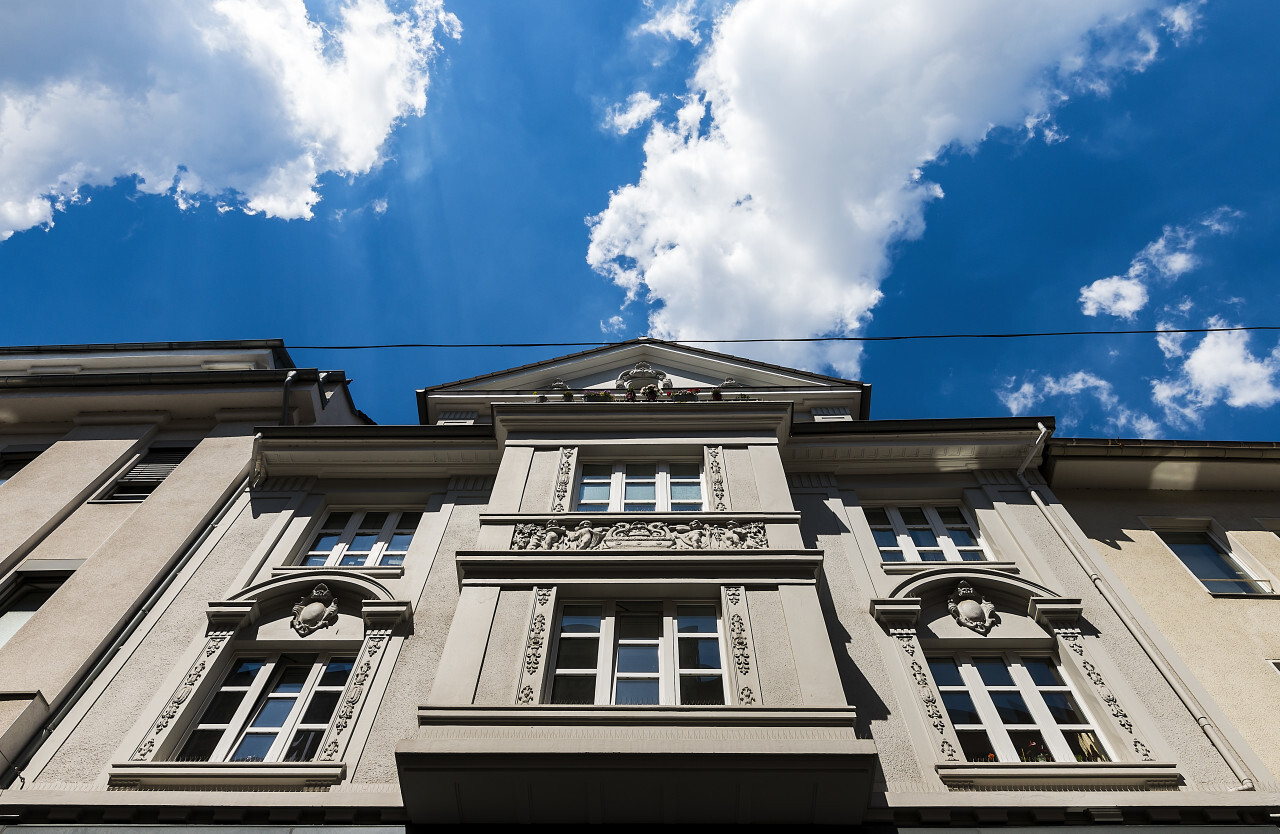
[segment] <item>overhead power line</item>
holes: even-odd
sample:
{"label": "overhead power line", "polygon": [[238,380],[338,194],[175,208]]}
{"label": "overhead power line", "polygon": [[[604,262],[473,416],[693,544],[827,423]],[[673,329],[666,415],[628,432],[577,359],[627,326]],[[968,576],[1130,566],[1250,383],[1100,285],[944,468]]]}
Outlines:
{"label": "overhead power line", "polygon": [[[781,338],[692,339],[671,340],[672,343],[685,344],[809,343],[826,342],[870,342],[971,339],[1017,339],[1051,337],[1182,334],[1232,332],[1280,331],[1280,326],[1241,326],[1233,327],[1159,329],[1096,331],[1058,331],[1042,332],[923,334],[867,336],[832,336]],[[289,345],[289,350],[347,350],[484,348],[601,347],[624,344],[632,340],[618,341],[543,342],[509,343],[405,343],[334,345]]]}

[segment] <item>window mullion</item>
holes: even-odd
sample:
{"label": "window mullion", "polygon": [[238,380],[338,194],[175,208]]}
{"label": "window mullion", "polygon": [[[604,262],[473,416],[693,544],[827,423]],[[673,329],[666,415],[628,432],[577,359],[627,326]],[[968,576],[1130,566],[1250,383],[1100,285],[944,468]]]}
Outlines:
{"label": "window mullion", "polygon": [[[252,683],[228,725],[227,730],[210,756],[210,761],[229,761],[232,753],[245,735],[253,715],[260,705],[265,702],[268,687],[272,682],[279,667],[280,654],[273,654],[266,657],[263,667],[259,669]],[[233,669],[240,658],[234,658],[228,672]]]}
{"label": "window mullion", "polygon": [[613,601],[606,601],[603,605],[598,650],[595,703],[599,705],[608,705],[613,703],[614,693],[614,671],[617,648],[615,644],[615,605]]}
{"label": "window mullion", "polygon": [[670,491],[671,487],[670,474],[668,464],[660,463],[656,465],[654,482],[655,488],[655,510],[659,512],[667,512],[671,511]]}
{"label": "window mullion", "polygon": [[1002,720],[976,667],[972,664],[967,656],[957,656],[957,664],[975,707],[980,716],[989,740],[1000,762],[1018,762],[1020,758],[1010,738]]}
{"label": "window mullion", "polygon": [[922,508],[936,537],[943,552],[945,561],[954,562],[962,561],[961,555],[951,539],[948,528],[942,521],[934,506],[923,506]]}
{"label": "window mullion", "polygon": [[677,652],[678,652],[675,617],[675,601],[666,599],[663,606],[662,635],[659,655],[660,704],[673,705],[677,703],[678,680],[679,670]]}
{"label": "window mullion", "polygon": [[[1056,762],[1075,762],[1075,756],[1068,746],[1055,720],[1049,711],[1039,688],[1031,678],[1019,659],[1010,660],[1009,670],[1033,717],[1042,737]],[[1069,691],[1066,687],[1054,690],[1065,692]]]}
{"label": "window mullion", "polygon": [[911,561],[922,561],[907,528],[896,507],[884,507],[894,531],[898,545],[903,554],[904,560]]}
{"label": "window mullion", "polygon": [[282,723],[276,738],[264,760],[276,762],[281,761],[291,742],[294,733],[307,704],[314,695],[317,682],[327,664],[328,656],[321,654],[312,664],[310,671],[301,688],[291,710]]}

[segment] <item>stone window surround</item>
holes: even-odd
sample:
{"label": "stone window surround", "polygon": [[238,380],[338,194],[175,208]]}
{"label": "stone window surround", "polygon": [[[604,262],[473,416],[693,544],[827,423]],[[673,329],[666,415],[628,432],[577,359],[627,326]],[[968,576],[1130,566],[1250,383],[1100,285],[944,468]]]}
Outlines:
{"label": "stone window surround", "polygon": [[[1155,534],[1161,546],[1180,567],[1196,580],[1211,598],[1257,598],[1280,597],[1277,591],[1280,585],[1276,577],[1241,546],[1215,518],[1204,516],[1181,516],[1177,517],[1139,516],[1139,520]],[[1163,532],[1198,533],[1207,534],[1212,542],[1219,547],[1223,556],[1246,577],[1261,586],[1259,592],[1240,593],[1234,592],[1216,592],[1208,589],[1183,561],[1173,552],[1159,535]]]}
{"label": "stone window surround", "polygon": [[[683,459],[679,457],[658,459],[639,458],[622,461],[611,459],[594,459],[578,455],[571,506],[573,512],[625,512],[631,514],[638,514],[682,512],[706,512],[708,505],[706,475],[702,459]],[[653,481],[656,495],[655,509],[650,511],[628,509],[628,504],[647,502],[626,500],[626,488],[630,480],[626,472],[626,467],[633,464],[656,466],[656,476]],[[680,503],[672,498],[673,477],[669,471],[672,464],[697,465],[699,470],[698,483],[701,502],[697,510],[680,510],[675,507]],[[584,510],[579,507],[586,476],[586,466],[612,466],[612,474],[609,483],[608,509],[603,510]]]}

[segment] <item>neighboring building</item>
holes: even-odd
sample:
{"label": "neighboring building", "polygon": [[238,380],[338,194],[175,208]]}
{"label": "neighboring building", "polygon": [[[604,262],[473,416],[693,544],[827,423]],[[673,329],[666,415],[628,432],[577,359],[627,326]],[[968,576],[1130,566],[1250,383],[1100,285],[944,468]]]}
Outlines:
{"label": "neighboring building", "polygon": [[[20,772],[0,795],[0,814],[19,824],[426,824],[444,822],[827,822],[907,828],[1082,824],[1268,825],[1280,787],[1105,568],[1039,473],[1049,418],[870,421],[870,386],[657,341],[638,340],[419,391],[420,426],[366,426],[348,402],[340,419],[317,421],[326,383],[316,376],[316,409],[293,420],[264,419],[235,435],[241,455],[210,488],[167,480],[125,520],[63,522],[42,542],[92,538],[94,553],[72,579],[103,559],[89,613],[54,606],[70,582],[15,633],[0,657],[31,676],[29,704],[45,667],[77,666],[50,721],[42,708],[13,723],[40,742],[8,755]],[[135,568],[128,555],[159,531],[123,533],[151,505],[173,541]],[[43,453],[0,489],[1,507],[33,466],[66,465]],[[70,521],[95,507],[86,489],[63,501]],[[77,649],[68,660],[32,647],[67,640]],[[124,485],[139,495],[158,457]],[[76,629],[128,619],[83,641]]]}
{"label": "neighboring building", "polygon": [[1173,649],[1195,675],[1181,682],[1207,703],[1206,690],[1273,773],[1280,773],[1280,726],[1275,719],[1280,698],[1280,536],[1280,443],[1127,440],[1055,439],[1048,444],[1046,472],[1055,492],[1103,559],[1105,567],[1125,588],[1124,600],[1162,649]]}

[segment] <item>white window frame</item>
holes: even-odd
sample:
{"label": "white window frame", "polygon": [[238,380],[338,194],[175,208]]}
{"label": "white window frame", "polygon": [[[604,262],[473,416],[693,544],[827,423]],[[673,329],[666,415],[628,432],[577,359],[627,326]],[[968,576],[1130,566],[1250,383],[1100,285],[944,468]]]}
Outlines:
{"label": "white window frame", "polygon": [[[574,508],[576,512],[618,512],[637,513],[704,512],[707,505],[707,489],[705,481],[705,471],[702,461],[676,460],[670,461],[650,461],[636,460],[621,462],[597,461],[586,460],[579,463],[578,476],[575,481]],[[655,491],[654,510],[635,509],[634,505],[649,503],[645,501],[626,501],[626,486],[628,482],[626,471],[627,465],[655,466],[655,475],[653,479]],[[694,509],[694,502],[686,500],[673,500],[672,487],[674,483],[694,483],[694,478],[671,475],[671,466],[698,466],[698,475],[696,479],[701,497]],[[587,467],[600,467],[611,466],[607,507],[601,508],[605,501],[582,501],[582,487],[587,482],[604,483],[603,475],[587,474]],[[640,483],[650,479],[633,476],[630,482]]]}
{"label": "white window frame", "polygon": [[[1273,593],[1274,586],[1272,582],[1262,577],[1259,571],[1252,569],[1242,554],[1236,552],[1225,536],[1214,529],[1218,525],[1197,520],[1189,520],[1183,524],[1158,524],[1152,527],[1163,547],[1174,557],[1175,561],[1211,595],[1267,595]],[[1234,580],[1252,585],[1255,591],[1216,590],[1201,577],[1196,574],[1165,538],[1165,534],[1180,535],[1202,535],[1217,551],[1227,565],[1235,569],[1239,578]]]}
{"label": "white window frame", "polygon": [[[876,545],[883,564],[895,564],[906,562],[972,562],[993,561],[994,557],[991,552],[972,512],[961,502],[920,502],[895,504],[881,503],[863,505],[864,516],[875,540],[877,530],[885,531],[892,529],[895,541],[895,549],[876,541]],[[938,548],[925,548],[931,552],[936,549],[944,557],[940,560],[922,558],[921,551],[911,536],[911,529],[924,529],[923,525],[907,525],[899,511],[903,508],[917,508],[922,510],[928,523],[928,529],[937,538]],[[939,508],[959,510],[976,545],[960,547],[951,538],[948,525],[944,522],[938,512]],[[890,521],[888,525],[873,523],[868,510],[883,510]],[[902,554],[902,560],[884,559],[885,549],[896,550]],[[980,559],[963,559],[963,553],[980,554]],[[952,523],[951,527],[960,526]]]}
{"label": "white window frame", "polygon": [[[719,676],[722,684],[722,706],[732,703],[724,622],[719,604],[712,600],[570,600],[561,601],[555,623],[554,642],[543,702],[552,704],[556,678],[595,676],[594,705],[615,705],[617,681],[651,678],[659,680],[659,703],[651,706],[680,705],[680,677]],[[624,608],[630,603],[661,605],[662,631],[659,638],[618,638],[616,626],[620,607]],[[715,639],[719,654],[720,669],[683,668],[680,664],[679,642],[683,640]],[[559,669],[559,652],[562,639],[577,640],[598,639],[596,666],[592,669]],[[631,645],[658,645],[658,673],[618,672],[619,648]],[[600,630],[596,633],[562,633],[562,618],[566,607],[598,607],[601,612]],[[710,607],[715,613],[716,632],[695,632],[682,635],[678,631],[678,607]]]}
{"label": "white window frame", "polygon": [[[1052,654],[1044,652],[954,651],[928,653],[929,662],[954,660],[959,670],[964,686],[943,685],[937,678],[936,669],[930,668],[946,708],[946,694],[964,692],[968,694],[981,720],[980,724],[954,722],[948,710],[948,717],[957,733],[976,730],[985,731],[999,762],[1023,762],[1009,734],[1009,730],[1038,732],[1056,763],[1070,765],[1078,762],[1066,739],[1063,731],[1081,731],[1091,733],[1109,761],[1116,761],[1115,755],[1086,704],[1071,685],[1062,666]],[[991,698],[991,692],[1018,692],[1034,720],[1029,724],[1006,724]],[[1059,724],[1054,718],[1041,693],[1066,693],[1086,720],[1082,723]],[[1013,682],[1011,686],[985,684],[973,660],[997,657],[1004,661]],[[1024,660],[1046,660],[1053,664],[1062,685],[1039,685],[1023,664]]]}
{"label": "white window frame", "polygon": [[[235,760],[231,758],[247,735],[275,733],[276,737],[260,762],[282,762],[296,733],[300,730],[321,730],[321,739],[341,706],[341,695],[352,672],[338,685],[322,686],[319,682],[330,662],[336,660],[349,660],[353,670],[359,651],[353,650],[315,653],[307,677],[296,694],[293,705],[278,728],[255,728],[251,725],[268,700],[277,700],[285,694],[272,691],[288,665],[299,665],[291,660],[297,656],[279,652],[240,652],[231,660],[218,687],[209,693],[172,755],[175,762],[187,764],[203,761],[255,764],[260,760]],[[225,724],[202,723],[206,712],[220,692],[244,692],[232,716]],[[219,731],[221,736],[207,759],[180,759],[187,742],[199,731]],[[302,719],[317,693],[338,692],[332,713],[325,724],[303,724]],[[242,686],[229,684],[228,680],[242,662],[262,659],[263,663],[249,684]]]}
{"label": "white window frame", "polygon": [[[297,566],[307,567],[354,568],[402,566],[422,521],[423,510],[413,508],[357,508],[337,507],[327,511],[318,527],[311,532],[296,560]],[[371,513],[387,513],[368,551],[351,551],[351,546],[356,536],[360,532],[365,519]],[[395,536],[406,534],[410,537],[403,549],[391,549]],[[347,513],[351,515],[341,528],[331,523],[334,516]],[[324,536],[338,536],[329,549],[319,546]],[[405,514],[418,514],[418,520],[411,526],[404,523]],[[342,564],[344,559],[353,559],[357,556],[364,556],[360,563]]]}

